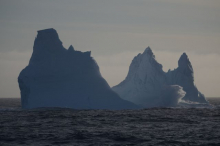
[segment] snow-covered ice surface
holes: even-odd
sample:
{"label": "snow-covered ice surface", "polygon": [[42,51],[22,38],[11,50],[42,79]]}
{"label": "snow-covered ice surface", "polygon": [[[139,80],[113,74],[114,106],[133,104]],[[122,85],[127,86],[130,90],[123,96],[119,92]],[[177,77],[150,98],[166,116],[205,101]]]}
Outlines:
{"label": "snow-covered ice surface", "polygon": [[209,145],[218,146],[220,145],[220,98],[207,98],[211,104],[215,104],[215,108],[152,108],[137,110],[120,110],[116,111],[110,110],[79,110],[55,108],[28,110],[21,110],[19,103],[19,99],[0,99],[0,109],[9,109],[7,110],[0,110],[0,146],[39,145],[74,145],[78,146],[105,145],[115,145],[119,146],[128,145],[153,145],[162,146],[166,145],[185,146],[191,145],[194,146],[205,146]]}

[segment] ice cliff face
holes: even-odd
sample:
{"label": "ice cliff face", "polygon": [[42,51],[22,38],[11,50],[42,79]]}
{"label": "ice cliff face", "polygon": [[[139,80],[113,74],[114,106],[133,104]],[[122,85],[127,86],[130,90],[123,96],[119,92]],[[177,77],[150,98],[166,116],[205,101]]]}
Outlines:
{"label": "ice cliff face", "polygon": [[170,70],[166,73],[168,84],[172,85],[173,84],[182,86],[184,91],[186,92],[186,94],[183,98],[183,100],[202,103],[207,103],[207,102],[203,94],[200,93],[197,88],[194,84],[194,75],[193,68],[190,61],[189,60],[187,55],[185,54],[187,53],[183,53],[180,58],[178,62],[178,68],[171,71]]}
{"label": "ice cliff face", "polygon": [[185,52],[180,58],[178,64],[178,68],[172,71],[168,71],[166,74],[162,69],[162,65],[157,62],[154,55],[148,46],[142,54],[138,54],[132,61],[131,65],[130,65],[128,74],[124,81],[117,85],[112,88],[115,92],[119,94],[121,98],[133,102],[137,104],[145,107],[166,106],[175,106],[178,104],[179,100],[183,100],[203,103],[207,103],[204,96],[198,91],[194,84],[193,69],[191,64]]}
{"label": "ice cliff face", "polygon": [[55,29],[47,29],[45,30],[40,30],[35,40],[33,49],[33,53],[28,66],[22,70],[18,78],[18,81],[21,93],[21,98],[22,108],[29,109],[27,108],[50,107],[63,107],[79,109],[130,109],[137,108],[137,106],[130,102],[126,101],[122,99],[114,92],[113,92],[108,84],[102,77],[99,71],[99,68],[97,64],[94,59],[90,56],[91,52],[84,52],[76,51],[71,45],[67,51],[63,46]]}

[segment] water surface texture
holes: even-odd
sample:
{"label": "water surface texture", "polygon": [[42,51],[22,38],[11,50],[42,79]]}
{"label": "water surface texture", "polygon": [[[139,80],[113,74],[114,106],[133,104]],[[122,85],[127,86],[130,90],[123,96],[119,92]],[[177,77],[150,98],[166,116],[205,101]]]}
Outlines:
{"label": "water surface texture", "polygon": [[9,99],[0,98],[0,145],[6,146],[17,145],[84,145],[143,145],[173,145],[178,146],[193,145],[220,145],[220,107],[219,109],[220,102],[219,98],[208,98],[211,104],[215,104],[215,108],[154,108],[138,110],[120,110],[116,111],[110,110],[84,110],[64,109],[58,108],[48,109],[22,110],[20,107],[20,99],[7,98]]}

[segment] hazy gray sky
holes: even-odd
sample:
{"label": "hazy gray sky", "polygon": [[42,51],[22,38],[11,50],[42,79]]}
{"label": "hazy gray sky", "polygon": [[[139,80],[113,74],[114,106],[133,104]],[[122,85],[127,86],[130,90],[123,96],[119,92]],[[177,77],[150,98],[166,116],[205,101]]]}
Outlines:
{"label": "hazy gray sky", "polygon": [[67,48],[72,44],[76,50],[85,51],[91,50],[93,56],[99,65],[102,75],[108,82],[112,86],[117,84],[123,80],[127,74],[129,66],[134,56],[143,52],[147,45],[151,47],[159,63],[163,65],[164,71],[176,68],[178,59],[183,52],[187,53],[194,69],[195,75],[195,83],[199,90],[208,97],[213,96],[220,97],[220,33],[220,0],[121,0],[36,0],[0,0],[0,97],[20,97],[19,89],[17,81],[17,78],[21,70],[27,65],[32,53],[33,45],[38,29],[55,28],[65,48]]}

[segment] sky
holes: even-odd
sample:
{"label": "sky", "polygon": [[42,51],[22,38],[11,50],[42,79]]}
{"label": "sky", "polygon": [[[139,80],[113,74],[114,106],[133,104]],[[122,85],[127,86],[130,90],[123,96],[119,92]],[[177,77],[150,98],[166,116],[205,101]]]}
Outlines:
{"label": "sky", "polygon": [[129,66],[134,56],[143,52],[149,45],[156,56],[156,60],[163,65],[163,71],[176,68],[178,60],[182,53],[186,52],[191,62],[194,69],[195,84],[202,93],[207,97],[220,97],[220,14],[220,0],[113,0],[17,0],[0,0],[0,97],[20,97],[20,93],[17,81],[17,78],[21,70],[27,66],[32,53],[34,40],[37,34],[37,30],[52,28],[56,29],[65,48],[73,45],[76,50],[83,51],[92,51],[91,55],[98,62],[102,76],[106,79],[110,86],[118,85],[127,75]]}

